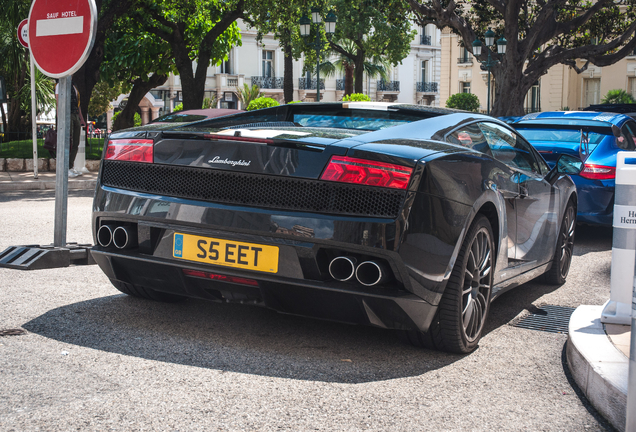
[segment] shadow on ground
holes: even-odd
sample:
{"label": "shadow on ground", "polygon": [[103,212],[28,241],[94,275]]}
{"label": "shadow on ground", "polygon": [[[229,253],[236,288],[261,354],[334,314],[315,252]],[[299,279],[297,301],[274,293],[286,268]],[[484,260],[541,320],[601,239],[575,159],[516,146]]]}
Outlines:
{"label": "shadow on ground", "polygon": [[463,357],[454,355],[414,348],[399,341],[392,331],[369,327],[341,324],[279,314],[270,310],[252,306],[215,303],[193,300],[175,304],[164,304],[120,295],[116,295],[73,304],[54,309],[22,326],[28,331],[63,342],[103,351],[153,360],[227,371],[293,379],[346,383],[370,382],[421,375],[452,363]]}

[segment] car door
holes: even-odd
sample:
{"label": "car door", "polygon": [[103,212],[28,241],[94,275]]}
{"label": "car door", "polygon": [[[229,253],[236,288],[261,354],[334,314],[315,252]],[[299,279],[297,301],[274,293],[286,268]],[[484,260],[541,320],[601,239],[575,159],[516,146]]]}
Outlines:
{"label": "car door", "polygon": [[507,165],[515,171],[514,181],[519,185],[519,194],[514,200],[516,215],[516,238],[515,259],[520,266],[534,267],[542,264],[550,260],[554,253],[558,224],[558,191],[549,183],[544,178],[550,169],[532,146],[517,133],[507,127],[491,122],[483,122],[478,124],[487,140],[494,158],[499,160]]}
{"label": "car door", "polygon": [[[501,194],[504,199],[505,203],[506,224],[504,227],[504,235],[507,234],[507,238],[502,238],[502,244],[507,246],[507,260],[502,257],[503,262],[497,262],[498,267],[503,268],[508,267],[510,262],[515,260],[516,254],[516,239],[517,219],[515,201],[519,194],[519,185],[514,181],[515,173],[508,170],[498,169],[496,173],[482,173],[483,177],[491,179],[497,183],[497,189]],[[478,123],[472,123],[463,125],[448,134],[445,138],[447,142],[476,150],[492,157],[493,155],[488,144],[488,141],[481,130]],[[488,165],[483,164],[484,168]]]}

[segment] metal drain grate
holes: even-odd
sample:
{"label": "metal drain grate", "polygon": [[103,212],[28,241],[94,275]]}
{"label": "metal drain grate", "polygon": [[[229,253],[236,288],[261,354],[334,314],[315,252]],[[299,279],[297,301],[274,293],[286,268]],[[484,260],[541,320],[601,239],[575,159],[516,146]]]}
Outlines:
{"label": "metal drain grate", "polygon": [[550,305],[545,305],[535,310],[531,315],[530,315],[522,319],[516,323],[512,323],[513,326],[528,329],[556,333],[560,333],[567,334],[570,317],[576,308]]}

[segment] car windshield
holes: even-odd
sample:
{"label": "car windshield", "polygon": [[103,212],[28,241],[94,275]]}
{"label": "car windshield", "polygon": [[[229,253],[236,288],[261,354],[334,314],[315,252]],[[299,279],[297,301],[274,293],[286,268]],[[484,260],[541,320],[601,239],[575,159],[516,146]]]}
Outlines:
{"label": "car windshield", "polygon": [[[581,139],[581,130],[555,129],[524,129],[520,127],[517,127],[518,132],[527,140],[531,142],[553,142],[576,143],[580,143]],[[590,132],[588,135],[589,144],[598,144],[608,135],[594,132]]]}

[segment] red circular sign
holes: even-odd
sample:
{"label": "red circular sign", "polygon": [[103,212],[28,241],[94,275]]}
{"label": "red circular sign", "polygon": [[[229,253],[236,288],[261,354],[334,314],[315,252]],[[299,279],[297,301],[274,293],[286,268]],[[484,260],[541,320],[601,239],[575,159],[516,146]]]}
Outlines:
{"label": "red circular sign", "polygon": [[97,22],[97,14],[94,0],[35,0],[32,4],[28,21],[28,33],[30,49],[36,64],[43,73],[54,78],[59,78],[73,74],[82,66],[89,54],[94,42]]}
{"label": "red circular sign", "polygon": [[18,26],[17,30],[18,42],[26,48],[29,48],[28,39],[28,29],[27,25],[28,23],[28,19],[23,19]]}

